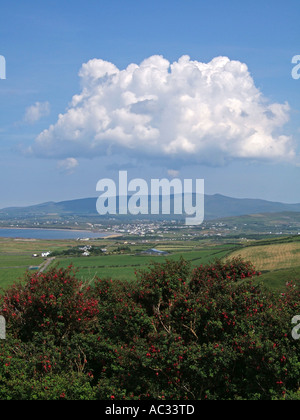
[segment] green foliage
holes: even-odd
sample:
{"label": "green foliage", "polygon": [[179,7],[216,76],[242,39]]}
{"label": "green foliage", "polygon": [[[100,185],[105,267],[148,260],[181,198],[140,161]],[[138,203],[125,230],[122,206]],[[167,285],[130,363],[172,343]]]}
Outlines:
{"label": "green foliage", "polygon": [[[70,256],[77,257],[81,257],[84,251],[82,246],[75,246],[77,247],[72,247],[68,249],[52,251],[51,254],[52,257],[59,257],[66,256],[66,257]],[[95,256],[103,255],[103,252],[101,248],[102,247],[90,246],[88,250],[90,254],[90,255]]]}
{"label": "green foliage", "polygon": [[291,338],[291,319],[300,312],[299,290],[289,283],[285,293],[277,295],[265,289],[254,281],[258,274],[250,263],[237,259],[224,262],[219,261],[192,269],[190,263],[182,259],[152,264],[147,271],[138,272],[136,283],[98,279],[91,288],[77,279],[71,267],[64,269],[54,269],[45,274],[28,275],[25,283],[15,285],[3,292],[0,301],[0,313],[7,319],[7,340],[0,341],[0,400],[104,400],[133,399],[168,400],[189,399],[193,400],[218,399],[299,399],[300,356],[299,342]]}
{"label": "green foliage", "polygon": [[1,299],[1,312],[5,318],[9,321],[9,330],[14,338],[19,338],[24,342],[30,341],[33,337],[38,336],[44,337],[53,336],[58,343],[65,338],[82,331],[86,331],[97,318],[98,311],[98,301],[89,287],[76,279],[70,268],[65,270],[62,269],[58,270],[54,269],[45,274],[43,273],[27,274],[27,282],[24,284],[17,284],[13,286],[5,292]]}

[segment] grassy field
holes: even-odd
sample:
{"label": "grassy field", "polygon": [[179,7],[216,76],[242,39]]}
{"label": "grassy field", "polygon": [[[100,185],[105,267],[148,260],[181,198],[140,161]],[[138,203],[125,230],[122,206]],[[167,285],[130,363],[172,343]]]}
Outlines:
{"label": "grassy field", "polygon": [[153,261],[158,262],[163,262],[167,259],[172,260],[177,260],[182,257],[191,262],[192,266],[205,264],[217,258],[224,258],[232,250],[232,246],[225,245],[223,246],[212,246],[190,251],[187,246],[184,250],[174,250],[171,246],[163,248],[171,252],[170,256],[164,257],[132,255],[106,255],[98,257],[88,257],[66,258],[58,259],[53,263],[65,268],[72,264],[77,271],[78,278],[85,280],[90,280],[96,277],[105,278],[135,280],[135,271],[146,269]]}
{"label": "grassy field", "polygon": [[231,256],[240,256],[244,259],[251,261],[255,266],[258,271],[262,271],[262,275],[259,279],[259,281],[274,289],[282,289],[287,282],[293,281],[300,284],[300,242],[297,237],[293,241],[287,242],[283,240],[282,243],[277,243],[278,241],[269,241],[269,243],[254,246],[246,247],[233,253]]}
{"label": "grassy field", "polygon": [[11,284],[24,278],[26,271],[33,267],[37,267],[45,261],[42,257],[35,258],[31,257],[34,253],[39,255],[43,252],[61,249],[65,249],[69,247],[78,245],[77,241],[54,241],[10,239],[0,238],[0,288],[6,288]]}
{"label": "grassy field", "polygon": [[[218,245],[208,242],[165,242],[130,245],[130,251],[125,254],[116,253],[121,241],[103,239],[99,241],[90,241],[89,244],[107,248],[108,253],[104,255],[85,257],[57,257],[50,267],[57,265],[65,268],[72,264],[77,271],[78,278],[92,282],[95,277],[135,281],[135,271],[146,269],[153,261],[162,262],[168,259],[178,260],[181,256],[190,262],[193,267],[211,262],[217,258],[240,256],[244,259],[252,261],[258,271],[262,271],[263,275],[257,280],[276,290],[282,290],[287,282],[292,280],[300,283],[300,237],[282,238],[273,240],[257,241],[250,245],[242,247],[241,245],[225,244]],[[24,275],[29,268],[36,267],[44,262],[43,258],[33,258],[32,254],[40,254],[46,251],[59,251],[78,246],[78,242],[69,240],[60,241],[0,239],[0,288],[5,288],[14,282],[24,279]],[[154,247],[161,250],[167,251],[171,254],[166,257],[139,255],[141,251]]]}
{"label": "grassy field", "polygon": [[[65,268],[72,264],[77,271],[77,277],[83,280],[93,281],[94,277],[135,280],[135,270],[146,269],[152,261],[165,261],[166,257],[161,257],[138,255],[141,251],[154,247],[171,253],[167,258],[177,260],[182,256],[191,262],[192,266],[204,264],[217,258],[222,258],[232,251],[235,245],[218,245],[206,244],[201,246],[197,245],[193,242],[186,243],[174,242],[170,243],[166,242],[158,245],[154,243],[140,244],[131,247],[130,254],[118,254],[116,251],[119,245],[118,241],[109,241],[104,239],[100,241],[90,241],[88,245],[94,245],[104,247],[108,249],[108,255],[84,257],[57,257],[50,267],[57,265]],[[66,249],[78,246],[78,241],[52,241],[30,240],[0,239],[0,288],[5,288],[16,281],[22,280],[27,270],[31,267],[36,267],[43,263],[44,258],[32,258],[33,254],[40,254],[46,251],[66,250]]]}
{"label": "grassy field", "polygon": [[300,242],[295,242],[279,244],[274,244],[258,246],[247,247],[234,253],[233,255],[241,255],[245,259],[251,260],[255,265],[258,270],[266,270],[271,271],[281,269],[288,269],[292,267],[300,266]]}

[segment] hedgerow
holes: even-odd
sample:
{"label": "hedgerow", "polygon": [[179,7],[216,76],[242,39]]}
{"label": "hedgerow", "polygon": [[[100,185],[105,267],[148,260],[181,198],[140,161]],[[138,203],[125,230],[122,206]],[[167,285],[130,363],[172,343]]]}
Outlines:
{"label": "hedgerow", "polygon": [[271,292],[254,281],[258,274],[251,263],[238,259],[215,263],[192,269],[185,259],[175,262],[155,263],[146,270],[138,272],[136,283],[97,278],[92,287],[78,280],[72,268],[62,269],[55,268],[44,274],[28,274],[25,282],[17,284],[2,292],[0,299],[0,314],[5,317],[7,324],[7,338],[0,341],[0,400],[132,400],[136,399],[163,400],[298,399],[300,370],[299,341],[292,339],[292,318],[300,313],[299,292],[293,284],[288,284],[285,293],[279,294]]}

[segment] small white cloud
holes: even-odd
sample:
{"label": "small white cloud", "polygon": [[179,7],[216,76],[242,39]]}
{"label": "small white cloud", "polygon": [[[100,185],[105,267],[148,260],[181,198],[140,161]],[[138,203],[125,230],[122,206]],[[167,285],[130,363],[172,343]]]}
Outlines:
{"label": "small white cloud", "polygon": [[45,102],[41,103],[42,102],[36,102],[35,104],[27,108],[25,114],[24,118],[24,122],[30,124],[34,124],[40,120],[40,119],[49,115],[50,113],[50,106],[49,102]]}
{"label": "small white cloud", "polygon": [[62,159],[69,156],[88,158],[118,153],[139,159],[143,157],[188,163],[199,163],[211,165],[221,165],[233,159],[247,159],[277,161],[281,160],[293,161],[296,153],[292,137],[280,131],[289,120],[290,109],[289,104],[269,103],[256,86],[246,64],[223,57],[217,57],[208,63],[193,61],[187,55],[172,63],[160,56],[153,56],[143,61],[140,65],[130,64],[125,70],[120,70],[113,64],[102,60],[94,59],[83,65],[79,74],[82,84],[82,91],[73,97],[69,107],[64,114],[59,115],[57,122],[39,135],[30,150],[37,156]]}
{"label": "small white cloud", "polygon": [[180,172],[177,170],[170,169],[167,171],[169,176],[173,178],[177,178],[179,176]]}
{"label": "small white cloud", "polygon": [[73,158],[67,158],[67,159],[59,161],[57,165],[59,170],[60,168],[61,172],[64,172],[70,174],[74,172],[74,170],[78,167],[79,163],[78,163],[77,159]]}

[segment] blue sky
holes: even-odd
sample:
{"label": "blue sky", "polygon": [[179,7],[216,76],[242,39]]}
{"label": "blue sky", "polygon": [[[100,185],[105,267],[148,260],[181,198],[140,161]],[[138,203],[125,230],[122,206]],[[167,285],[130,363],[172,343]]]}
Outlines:
{"label": "blue sky", "polygon": [[[0,189],[1,195],[0,208],[13,205],[23,205],[83,197],[96,196],[96,183],[101,178],[117,178],[119,169],[128,169],[128,177],[159,178],[176,173],[182,178],[204,178],[208,194],[220,193],[236,197],[249,197],[288,202],[300,202],[299,131],[300,81],[292,78],[292,57],[300,54],[299,0],[224,1],[180,0],[108,0],[67,0],[20,1],[12,0],[1,5],[0,22],[0,54],[6,58],[6,80],[0,80],[0,156],[1,168]],[[104,65],[100,60],[110,63],[120,70],[125,70],[132,62],[139,66],[145,61],[143,77],[153,64],[148,58],[162,56],[171,64],[177,63],[184,79],[178,88],[180,78],[172,78],[167,94],[160,96],[155,87],[140,94],[139,105],[156,95],[155,110],[151,123],[154,130],[152,137],[135,138],[135,131],[130,134],[130,145],[124,143],[124,137],[105,138],[106,131],[95,149],[91,148],[97,133],[85,126],[87,138],[80,142],[72,142],[72,137],[78,128],[78,121],[71,128],[68,113],[73,96],[81,94],[93,71],[101,72]],[[174,131],[174,137],[160,137],[165,132],[173,132],[172,113],[180,96],[194,96],[190,87],[194,81],[188,69],[195,63],[208,63],[220,56],[228,58],[232,76],[241,78],[242,97],[238,85],[233,87],[224,75],[224,89],[232,99],[252,97],[248,112],[252,130],[260,133],[262,144],[255,152],[249,148],[252,143],[243,127],[233,127],[237,120],[227,122],[234,132],[223,144],[222,135],[211,127],[203,134],[202,142],[181,124]],[[194,113],[196,109],[207,110],[211,115],[224,99],[217,91],[215,98],[207,86],[198,92],[199,101],[185,107],[186,112]],[[116,97],[114,105],[105,90],[105,110],[109,118],[121,106]],[[255,109],[257,91],[261,92],[261,116],[272,115],[264,123]],[[89,102],[100,106],[98,91],[95,86],[89,90]],[[170,120],[157,120],[158,109],[169,109]],[[82,77],[78,75],[83,63],[91,63]],[[248,65],[247,75],[240,65],[231,66],[231,61]],[[115,92],[127,94],[119,80]],[[191,57],[185,64],[178,64],[181,56]],[[64,116],[62,129],[58,125],[58,114]],[[273,152],[264,156],[268,141]],[[155,66],[164,67],[164,62],[155,58]],[[81,111],[90,112],[95,110],[85,104]],[[208,124],[199,110],[199,123]],[[128,121],[122,121],[121,128],[128,127]],[[209,71],[222,64],[209,65]],[[201,83],[203,72],[197,83],[197,90]],[[187,114],[177,112],[181,119]]]}

